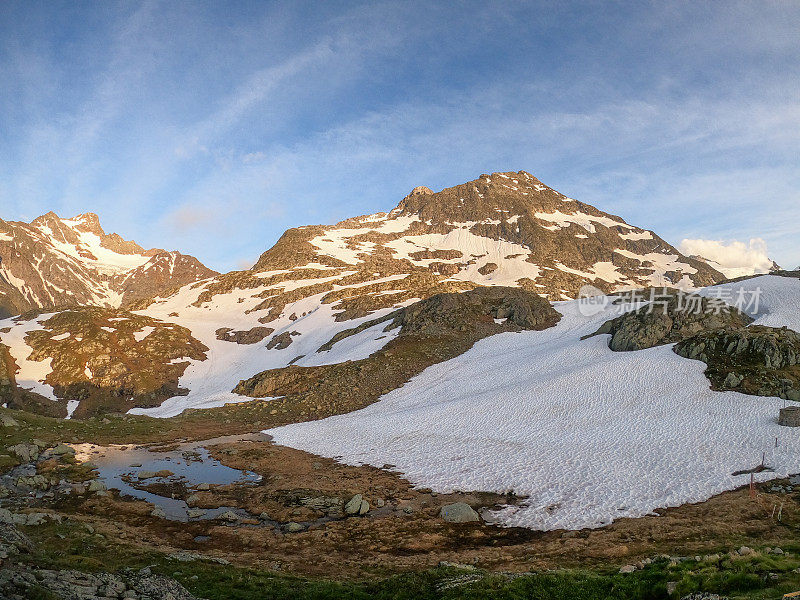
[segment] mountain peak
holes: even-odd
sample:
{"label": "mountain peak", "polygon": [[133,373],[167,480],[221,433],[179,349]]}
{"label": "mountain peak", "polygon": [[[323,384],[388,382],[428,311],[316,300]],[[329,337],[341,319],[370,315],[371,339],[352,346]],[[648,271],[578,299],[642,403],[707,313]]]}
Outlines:
{"label": "mountain peak", "polygon": [[116,233],[105,234],[97,214],[88,211],[65,220],[51,210],[29,223],[0,221],[4,225],[0,237],[0,317],[21,313],[34,308],[46,308],[66,304],[116,306],[181,285],[194,282],[217,274],[192,257],[175,252],[170,253],[157,249],[146,251],[135,242],[126,240]]}
{"label": "mountain peak", "polygon": [[392,211],[348,219],[332,226],[314,226],[287,231],[274,247],[263,254],[253,269],[259,271],[295,269],[307,263],[328,268],[357,269],[396,273],[424,272],[442,282],[468,282],[479,285],[500,285],[526,287],[552,300],[574,299],[583,285],[590,284],[606,292],[640,287],[668,285],[689,288],[707,285],[725,278],[709,265],[687,257],[651,231],[628,224],[623,219],[561,194],[525,171],[484,174],[474,180],[435,192],[424,186],[415,187]]}
{"label": "mountain peak", "polygon": [[418,195],[432,195],[434,192],[429,188],[425,186],[418,186],[413,188],[411,192],[406,196],[406,198]]}

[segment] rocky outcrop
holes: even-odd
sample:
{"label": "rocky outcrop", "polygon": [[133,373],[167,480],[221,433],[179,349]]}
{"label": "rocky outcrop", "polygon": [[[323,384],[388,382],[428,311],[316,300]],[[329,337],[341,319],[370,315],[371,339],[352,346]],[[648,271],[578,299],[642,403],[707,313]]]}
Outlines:
{"label": "rocky outcrop", "polygon": [[8,568],[0,569],[0,597],[10,600],[27,600],[31,598],[49,598],[63,600],[97,600],[103,598],[123,598],[131,600],[198,600],[190,593],[179,583],[173,579],[151,573],[149,568],[138,571],[129,570],[119,573],[87,573],[75,570],[53,569],[42,569],[19,564]]}
{"label": "rocky outcrop", "polygon": [[257,343],[263,340],[274,332],[274,328],[264,327],[254,327],[249,330],[243,331],[235,331],[231,328],[221,328],[216,330],[216,339],[244,345],[249,345]]}
{"label": "rocky outcrop", "polygon": [[468,330],[475,331],[482,337],[496,332],[497,321],[503,321],[504,327],[519,330],[526,329],[539,330],[554,326],[560,319],[560,314],[539,296],[523,289],[502,287],[483,287],[460,293],[448,293],[438,294],[393,312],[383,317],[367,321],[357,327],[342,331],[319,348],[318,352],[328,351],[339,341],[381,323],[386,323],[385,332],[400,327],[400,336],[418,335],[427,336],[458,336]]}
{"label": "rocky outcrop", "polygon": [[[679,342],[701,332],[723,328],[738,328],[751,324],[753,319],[736,308],[715,300],[672,290],[655,297],[655,302],[649,302],[643,306],[606,322],[593,335],[610,334],[609,349],[616,351],[634,351],[661,345]],[[631,296],[623,294],[619,302],[630,300]]]}
{"label": "rocky outcrop", "polygon": [[402,385],[429,366],[452,358],[466,351],[478,340],[497,333],[527,329],[542,330],[556,325],[561,316],[547,301],[534,293],[516,288],[493,287],[476,289],[462,293],[441,294],[416,303],[336,336],[320,349],[330,348],[333,344],[370,326],[385,322],[387,331],[400,327],[397,337],[366,359],[316,367],[291,366],[265,371],[239,383],[233,392],[254,397],[272,397],[283,396],[283,400],[272,400],[278,411],[282,401],[298,402],[320,416],[349,412],[372,403],[382,395]]}
{"label": "rocky outcrop", "polygon": [[[52,369],[43,382],[53,387],[55,395],[62,400],[61,410],[69,399],[80,401],[74,415],[81,418],[105,412],[125,411],[136,406],[157,406],[166,398],[185,393],[178,385],[178,380],[192,360],[205,360],[208,348],[193,337],[187,328],[121,310],[92,307],[63,310],[42,322],[44,329],[28,332],[25,340],[32,350],[29,360],[50,362]],[[13,401],[9,406],[17,407]]]}
{"label": "rocky outcrop", "polygon": [[707,364],[706,374],[715,390],[732,390],[754,395],[779,397],[800,402],[800,334],[787,328],[773,328],[760,326],[735,329],[721,329],[704,332],[678,343],[674,349],[677,354],[685,358],[700,360]]}

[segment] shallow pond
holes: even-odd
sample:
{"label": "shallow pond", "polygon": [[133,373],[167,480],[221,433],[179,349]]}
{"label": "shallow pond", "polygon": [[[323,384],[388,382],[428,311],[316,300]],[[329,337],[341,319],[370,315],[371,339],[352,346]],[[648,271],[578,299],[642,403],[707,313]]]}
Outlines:
{"label": "shallow pond", "polygon": [[[84,445],[79,448],[79,458],[90,461],[98,470],[100,480],[110,489],[118,489],[122,495],[142,499],[162,509],[168,519],[183,521],[214,518],[225,512],[231,511],[243,517],[250,517],[244,510],[228,507],[219,507],[211,509],[194,509],[204,511],[203,515],[190,517],[189,512],[193,510],[184,500],[139,489],[140,485],[161,484],[175,484],[195,489],[200,484],[223,485],[238,483],[257,483],[262,477],[252,472],[239,470],[228,467],[211,457],[207,448],[219,444],[240,441],[266,441],[268,437],[259,433],[240,436],[226,436],[203,441],[182,443],[160,452],[158,448],[143,446],[117,446],[105,447]],[[173,472],[170,476],[140,479],[139,474],[145,472],[157,472],[166,470]]]}

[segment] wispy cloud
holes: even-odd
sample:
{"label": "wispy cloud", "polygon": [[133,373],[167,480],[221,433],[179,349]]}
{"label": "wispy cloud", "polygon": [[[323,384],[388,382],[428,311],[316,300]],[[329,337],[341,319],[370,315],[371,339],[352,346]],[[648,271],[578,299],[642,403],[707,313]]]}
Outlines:
{"label": "wispy cloud", "polygon": [[[796,150],[800,141],[800,46],[795,26],[800,9],[784,3],[727,3],[725,10],[702,4],[558,5],[545,12],[525,3],[464,3],[457,9],[417,2],[307,5],[184,6],[152,1],[137,5],[106,5],[88,17],[78,8],[25,10],[10,3],[0,10],[0,75],[10,82],[0,94],[0,164],[0,219],[55,210],[69,214],[90,210],[100,213],[109,227],[150,246],[179,245],[222,270],[236,265],[240,257],[258,256],[287,227],[391,208],[414,184],[442,188],[493,170],[527,169],[558,189],[663,234],[667,239],[765,239],[778,262],[800,263],[795,224],[800,223]],[[40,37],[40,31],[58,31],[58,36]]]}

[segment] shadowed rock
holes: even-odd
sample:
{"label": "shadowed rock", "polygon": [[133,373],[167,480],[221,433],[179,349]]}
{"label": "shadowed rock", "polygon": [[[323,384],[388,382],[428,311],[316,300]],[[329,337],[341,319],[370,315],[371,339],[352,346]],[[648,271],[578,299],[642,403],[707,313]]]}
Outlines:
{"label": "shadowed rock", "polygon": [[752,323],[753,319],[734,307],[722,304],[717,300],[690,294],[682,294],[675,290],[638,309],[624,314],[606,322],[591,336],[610,333],[609,348],[615,351],[633,351],[678,342],[704,331],[722,328],[740,328]]}

